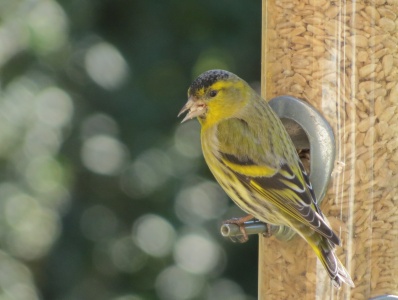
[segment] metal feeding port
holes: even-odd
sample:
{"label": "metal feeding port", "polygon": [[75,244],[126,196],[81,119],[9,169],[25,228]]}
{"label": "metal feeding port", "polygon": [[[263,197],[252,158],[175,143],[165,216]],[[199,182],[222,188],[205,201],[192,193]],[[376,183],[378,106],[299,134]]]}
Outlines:
{"label": "metal feeding port", "polygon": [[[269,104],[279,117],[290,136],[297,150],[306,152],[309,148],[310,170],[310,178],[318,203],[320,203],[325,196],[334,166],[335,154],[335,141],[333,131],[329,124],[321,114],[313,107],[308,103],[291,96],[280,96],[270,100]],[[283,227],[275,226],[271,226],[271,233],[282,240],[289,240],[294,234],[293,230]],[[221,228],[221,232],[223,236],[230,237],[241,234],[238,225],[232,224],[224,224]],[[247,224],[250,229],[247,234],[256,234],[265,232],[265,226],[257,225],[251,221]]]}
{"label": "metal feeding port", "polygon": [[329,124],[321,114],[316,109],[306,102],[290,96],[281,96],[272,99],[269,103],[271,107],[278,115],[285,127],[297,149],[310,149],[310,180],[314,190],[318,203],[320,203],[324,197],[327,190],[334,164],[336,147],[333,131]]}

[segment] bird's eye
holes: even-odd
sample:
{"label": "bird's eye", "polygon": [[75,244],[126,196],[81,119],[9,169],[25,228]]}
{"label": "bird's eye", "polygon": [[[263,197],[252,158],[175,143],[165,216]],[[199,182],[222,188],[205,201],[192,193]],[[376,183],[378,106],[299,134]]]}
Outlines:
{"label": "bird's eye", "polygon": [[217,91],[215,90],[211,90],[209,94],[210,97],[215,97],[217,95]]}

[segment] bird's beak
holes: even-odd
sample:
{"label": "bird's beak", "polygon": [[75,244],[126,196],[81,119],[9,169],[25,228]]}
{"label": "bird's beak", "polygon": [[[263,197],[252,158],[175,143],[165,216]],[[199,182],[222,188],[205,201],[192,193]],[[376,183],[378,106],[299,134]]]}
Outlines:
{"label": "bird's beak", "polygon": [[181,123],[193,118],[196,117],[200,116],[206,112],[206,105],[203,101],[194,99],[190,97],[187,102],[180,111],[178,115],[178,117],[182,114],[188,111],[187,115],[184,118]]}

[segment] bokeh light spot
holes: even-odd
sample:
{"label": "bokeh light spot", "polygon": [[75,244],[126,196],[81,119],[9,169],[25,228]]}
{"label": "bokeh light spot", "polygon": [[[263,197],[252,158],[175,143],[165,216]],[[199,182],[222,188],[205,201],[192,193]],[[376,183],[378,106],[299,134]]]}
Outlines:
{"label": "bokeh light spot", "polygon": [[175,230],[169,222],[163,218],[157,215],[152,214],[148,214],[143,216],[136,221],[133,226],[133,237],[139,247],[145,252],[152,256],[157,257],[162,257],[167,255],[171,252],[176,236]]}
{"label": "bokeh light spot", "polygon": [[40,120],[44,123],[54,127],[62,127],[68,124],[72,118],[73,112],[73,104],[72,100],[68,94],[64,91],[56,87],[51,87],[46,89],[38,95],[37,102],[37,113]]}
{"label": "bokeh light spot", "polygon": [[126,62],[117,49],[111,44],[104,42],[100,42],[88,49],[85,59],[85,67],[88,74],[93,81],[103,88],[110,90],[117,88],[126,80],[128,73],[128,67]]}
{"label": "bokeh light spot", "polygon": [[160,300],[180,300],[191,299],[199,294],[204,284],[203,278],[196,275],[190,273],[176,266],[171,266],[162,271],[157,277],[155,285],[157,294]]}
{"label": "bokeh light spot", "polygon": [[[0,27],[0,68],[8,61],[14,56],[19,53],[22,49],[26,48],[28,41],[28,36],[25,31],[23,26],[16,26],[15,18],[11,17],[12,21],[8,23],[5,19],[3,14],[2,23]],[[6,11],[3,6],[1,11]]]}
{"label": "bokeh light spot", "polygon": [[56,1],[37,1],[31,10],[27,20],[31,35],[32,47],[40,53],[44,54],[57,49],[65,43],[67,36],[67,30],[68,28],[67,19],[63,10]]}
{"label": "bokeh light spot", "polygon": [[118,126],[115,120],[109,116],[105,114],[101,113],[95,113],[85,119],[82,126],[81,130],[82,138],[86,139],[93,136],[98,135],[116,136],[118,133]]}
{"label": "bokeh light spot", "polygon": [[175,146],[177,150],[180,154],[185,156],[189,158],[196,158],[201,156],[202,154],[200,140],[200,126],[198,121],[194,120],[183,124],[177,127],[174,136],[174,140]]}
{"label": "bokeh light spot", "polygon": [[169,177],[173,174],[173,163],[167,154],[159,149],[154,148],[146,151],[138,157],[135,160],[125,171],[122,175],[121,184],[123,191],[128,195],[137,198],[146,196],[153,192],[163,184],[164,184]]}
{"label": "bokeh light spot", "polygon": [[235,282],[231,280],[223,278],[220,278],[212,284],[211,285],[208,290],[207,300],[246,300],[248,299],[240,286]]}
{"label": "bokeh light spot", "polygon": [[4,252],[0,251],[0,283],[1,299],[24,300],[39,300],[38,294],[33,281],[32,275],[28,268],[21,263],[14,259]]}
{"label": "bokeh light spot", "polygon": [[119,173],[125,162],[127,158],[127,151],[125,146],[118,140],[113,137],[108,136],[104,135],[96,135],[85,140],[81,152],[82,160],[85,166],[91,171],[99,174],[106,175],[114,175]]}
{"label": "bokeh light spot", "polygon": [[210,239],[198,234],[192,233],[193,234],[188,234],[180,238],[177,242],[174,252],[174,258],[178,266],[193,273],[200,274],[206,274],[210,273],[220,266],[221,256],[222,252],[220,247]]}
{"label": "bokeh light spot", "polygon": [[175,209],[178,218],[187,224],[191,224],[200,223],[212,219],[218,218],[228,209],[228,199],[226,195],[222,190],[219,185],[214,182],[209,181],[205,181],[195,185],[181,190],[176,198]]}
{"label": "bokeh light spot", "polygon": [[43,193],[47,193],[52,192],[61,188],[64,181],[64,170],[58,161],[51,156],[40,156],[33,159],[29,162],[27,167],[25,176],[27,181],[32,189],[39,191]]}
{"label": "bokeh light spot", "polygon": [[148,260],[148,256],[136,245],[130,236],[119,239],[113,242],[111,246],[111,255],[112,261],[116,268],[120,271],[128,273],[134,273],[142,269],[146,264]]}
{"label": "bokeh light spot", "polygon": [[7,87],[4,93],[1,98],[0,107],[1,108],[0,113],[1,118],[8,123],[13,126],[14,133],[17,133],[21,126],[30,125],[32,121],[32,115],[35,111],[35,101],[31,100],[34,99],[38,89],[37,85],[32,79],[27,76],[23,76],[11,82]]}
{"label": "bokeh light spot", "polygon": [[27,195],[19,194],[7,199],[6,214],[7,220],[11,229],[7,240],[7,244],[11,252],[15,255],[28,260],[37,259],[47,254],[51,247],[58,237],[61,231],[59,216],[51,210],[38,205],[37,201]]}
{"label": "bokeh light spot", "polygon": [[25,137],[24,146],[24,150],[27,157],[34,157],[46,155],[53,155],[57,153],[62,142],[61,131],[48,126],[41,123],[37,123],[35,127],[34,125],[27,133]]}

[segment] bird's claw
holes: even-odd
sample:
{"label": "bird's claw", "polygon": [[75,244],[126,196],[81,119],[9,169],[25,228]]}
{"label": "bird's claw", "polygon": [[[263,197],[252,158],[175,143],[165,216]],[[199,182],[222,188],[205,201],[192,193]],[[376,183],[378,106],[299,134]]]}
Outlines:
{"label": "bird's claw", "polygon": [[234,224],[240,227],[239,228],[239,229],[242,235],[241,236],[237,236],[231,237],[230,238],[232,242],[244,243],[248,241],[249,240],[248,236],[244,223],[254,218],[253,216],[249,215],[247,215],[247,216],[239,218],[232,218],[227,220],[222,223],[227,224]]}
{"label": "bird's claw", "polygon": [[265,223],[266,227],[266,231],[262,233],[262,236],[266,238],[268,238],[272,236],[272,225],[271,225],[267,223]]}

